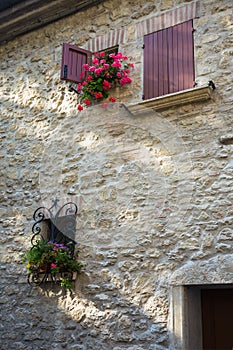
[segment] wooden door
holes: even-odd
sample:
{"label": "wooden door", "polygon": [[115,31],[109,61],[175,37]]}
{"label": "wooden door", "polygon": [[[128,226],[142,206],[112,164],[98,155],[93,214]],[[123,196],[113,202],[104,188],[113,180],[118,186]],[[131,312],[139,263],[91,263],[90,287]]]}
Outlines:
{"label": "wooden door", "polygon": [[203,343],[203,350],[233,350],[233,289],[206,289],[201,291],[202,313],[202,321]]}

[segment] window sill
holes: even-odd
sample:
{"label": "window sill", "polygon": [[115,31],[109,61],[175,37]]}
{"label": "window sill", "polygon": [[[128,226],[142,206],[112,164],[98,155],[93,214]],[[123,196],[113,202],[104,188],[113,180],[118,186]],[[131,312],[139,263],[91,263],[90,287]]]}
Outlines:
{"label": "window sill", "polygon": [[184,104],[198,102],[207,100],[211,98],[212,90],[208,85],[204,87],[194,88],[174,93],[155,98],[144,101],[139,103],[135,105],[128,105],[127,108],[132,114],[137,113],[148,111],[148,109],[159,110],[177,106]]}

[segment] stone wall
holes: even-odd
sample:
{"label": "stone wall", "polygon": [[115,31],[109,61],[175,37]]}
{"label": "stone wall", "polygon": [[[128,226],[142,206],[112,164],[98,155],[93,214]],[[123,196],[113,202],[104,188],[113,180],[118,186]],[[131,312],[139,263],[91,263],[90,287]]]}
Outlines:
{"label": "stone wall", "polygon": [[[95,105],[78,114],[76,96],[68,91],[67,84],[59,80],[62,41],[84,47],[89,39],[124,26],[129,42],[120,44],[120,50],[134,57],[135,69],[132,75],[133,83],[121,92],[121,101],[133,104],[141,101],[142,89],[142,38],[135,37],[135,26],[138,21],[155,15],[185,3],[178,0],[156,1],[120,1],[117,5],[111,0],[20,37],[1,47],[2,102],[1,113],[1,234],[0,238],[1,266],[1,349],[17,349],[130,350],[164,350],[172,347],[170,340],[173,332],[168,323],[171,285],[226,283],[233,283],[232,252],[232,229],[233,215],[232,204],[233,166],[232,143],[232,3],[228,0],[217,2],[206,0],[201,2],[201,17],[194,20],[196,80],[199,87],[213,79],[216,85],[211,100],[157,111],[149,111],[132,117],[118,102],[103,109]],[[80,251],[80,258],[87,266],[76,281],[74,292],[66,294],[58,288],[43,287],[30,289],[26,282],[26,271],[21,262],[23,253],[30,245],[32,214],[39,205],[50,206],[55,196],[63,203],[72,199],[79,207],[76,236]]]}

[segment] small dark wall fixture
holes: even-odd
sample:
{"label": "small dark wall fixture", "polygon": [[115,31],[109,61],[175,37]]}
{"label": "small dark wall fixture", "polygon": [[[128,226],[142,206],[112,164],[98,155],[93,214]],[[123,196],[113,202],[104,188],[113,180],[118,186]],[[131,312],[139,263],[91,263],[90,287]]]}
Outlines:
{"label": "small dark wall fixture", "polygon": [[209,88],[210,86],[214,91],[216,88],[216,87],[213,81],[211,79],[208,83]]}

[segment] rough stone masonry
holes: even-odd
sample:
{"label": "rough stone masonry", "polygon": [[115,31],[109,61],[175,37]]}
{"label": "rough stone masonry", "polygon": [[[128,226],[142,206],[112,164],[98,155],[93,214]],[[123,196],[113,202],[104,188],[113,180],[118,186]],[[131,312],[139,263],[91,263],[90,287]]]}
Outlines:
{"label": "rough stone masonry", "polygon": [[[131,75],[133,83],[118,93],[125,105],[141,103],[143,74],[143,38],[135,35],[137,22],[189,3],[181,0],[143,1],[108,0],[13,40],[0,48],[1,62],[1,113],[0,117],[1,137],[1,227],[0,244],[1,260],[0,333],[2,350],[30,350],[34,349],[53,350],[156,350],[175,349],[172,341],[173,331],[170,325],[171,287],[180,285],[233,284],[232,249],[233,198],[232,107],[233,37],[232,4],[230,0],[215,1],[203,0],[200,5],[200,16],[194,19],[195,71],[197,86],[203,86],[211,79],[216,85],[210,100],[180,105],[157,111],[151,109],[138,115],[132,115],[118,103],[108,106],[105,110],[95,105],[78,114],[76,96],[68,91],[68,85],[59,79],[62,42],[86,47],[88,40],[119,28],[124,28],[127,41],[121,43],[119,50],[134,57],[135,69]],[[23,253],[30,247],[32,216],[35,209],[41,205],[50,206],[55,196],[62,202],[73,200],[79,205],[76,234],[81,259],[86,265],[85,270],[77,278],[74,292],[66,294],[58,288],[43,287],[31,289],[27,284],[27,273],[21,261]]]}

